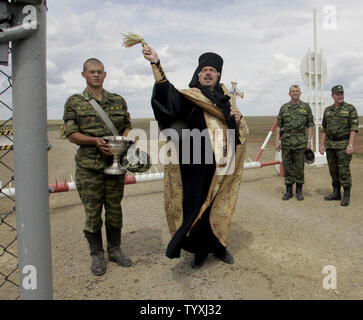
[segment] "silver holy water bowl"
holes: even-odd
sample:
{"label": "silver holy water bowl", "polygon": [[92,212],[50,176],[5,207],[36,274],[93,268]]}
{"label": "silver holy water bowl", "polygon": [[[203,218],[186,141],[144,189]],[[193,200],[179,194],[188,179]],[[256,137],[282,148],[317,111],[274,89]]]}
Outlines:
{"label": "silver holy water bowl", "polygon": [[124,157],[125,154],[133,143],[133,140],[127,137],[123,136],[106,136],[102,138],[102,139],[108,144],[111,149],[113,156],[113,161],[112,165],[107,167],[104,169],[104,173],[114,175],[120,175],[126,173],[127,170],[122,166],[121,165],[119,159]]}

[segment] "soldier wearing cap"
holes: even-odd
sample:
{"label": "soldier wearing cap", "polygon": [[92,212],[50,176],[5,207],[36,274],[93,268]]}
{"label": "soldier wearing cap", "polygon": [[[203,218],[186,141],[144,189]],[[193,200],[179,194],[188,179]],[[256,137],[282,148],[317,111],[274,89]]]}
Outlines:
{"label": "soldier wearing cap", "polygon": [[[352,182],[350,167],[353,151],[353,147],[355,136],[358,131],[359,124],[359,120],[356,108],[352,105],[344,101],[344,90],[342,85],[336,85],[331,90],[334,104],[326,108],[324,112],[322,124],[322,134],[320,146],[320,153],[323,154],[326,152],[329,170],[332,180],[333,192],[323,198],[328,201],[335,200],[340,200],[342,206],[348,206],[350,202],[350,193]],[[344,192],[343,199],[341,201],[341,187],[343,185]]]}
{"label": "soldier wearing cap", "polygon": [[[289,90],[291,101],[282,106],[277,117],[277,128],[275,146],[277,151],[280,151],[280,144],[282,151],[282,159],[284,171],[284,177],[286,188],[286,192],[283,196],[282,200],[289,200],[293,195],[293,184],[296,183],[296,196],[299,201],[303,200],[302,186],[304,183],[304,155],[306,150],[311,148],[311,144],[313,121],[313,117],[310,105],[300,100],[301,91],[299,86],[295,85],[292,85]],[[309,134],[305,134],[307,130]]]}

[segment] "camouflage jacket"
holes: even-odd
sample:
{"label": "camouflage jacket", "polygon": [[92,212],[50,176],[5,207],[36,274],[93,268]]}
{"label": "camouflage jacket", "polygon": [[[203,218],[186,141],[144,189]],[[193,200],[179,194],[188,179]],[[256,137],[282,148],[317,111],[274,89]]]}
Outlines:
{"label": "camouflage jacket", "polygon": [[[104,123],[98,114],[88,101],[94,98],[88,88],[83,91],[83,96],[80,94],[73,95],[68,98],[65,105],[63,119],[65,123],[65,128],[64,132],[67,137],[74,132],[78,132],[88,136],[96,137],[100,137],[112,135],[112,133]],[[97,101],[109,117],[121,135],[126,128],[131,128],[130,114],[128,113],[126,101],[119,95],[103,90],[103,94],[102,101]],[[78,166],[89,169],[102,170],[112,159],[112,157],[106,157],[95,145],[80,145],[75,157],[76,163]]]}
{"label": "camouflage jacket", "polygon": [[289,149],[297,149],[306,148],[308,140],[306,133],[306,128],[314,126],[312,113],[310,105],[300,100],[298,104],[294,105],[290,101],[282,106],[277,117],[277,126],[282,129],[281,142],[281,147]]}
{"label": "camouflage jacket", "polygon": [[322,123],[322,132],[326,133],[326,137],[325,144],[326,148],[339,149],[345,149],[348,144],[350,132],[354,131],[358,132],[359,124],[359,120],[358,115],[356,109],[353,105],[344,102],[341,106],[337,107],[336,108],[334,104],[326,108],[325,107]]}

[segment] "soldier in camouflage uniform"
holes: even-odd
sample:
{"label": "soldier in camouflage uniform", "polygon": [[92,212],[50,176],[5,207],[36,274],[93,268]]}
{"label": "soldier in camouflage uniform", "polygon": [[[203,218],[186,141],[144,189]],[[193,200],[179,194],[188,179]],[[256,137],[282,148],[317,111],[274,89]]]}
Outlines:
{"label": "soldier in camouflage uniform", "polygon": [[332,180],[333,192],[323,198],[328,201],[335,200],[341,200],[341,186],[343,186],[344,192],[343,198],[341,202],[341,206],[348,206],[350,201],[350,193],[352,182],[350,170],[350,164],[352,157],[354,140],[359,127],[359,119],[356,109],[353,105],[349,104],[344,101],[344,88],[340,85],[336,85],[331,90],[334,104],[326,108],[324,112],[322,124],[322,134],[320,146],[320,152],[322,155],[326,151],[329,170]]}
{"label": "soldier in camouflage uniform", "polygon": [[66,102],[64,111],[65,133],[70,142],[80,145],[75,157],[76,165],[76,186],[86,214],[84,233],[89,243],[92,260],[91,269],[93,274],[98,275],[104,274],[106,270],[101,230],[103,222],[101,216],[103,205],[105,209],[105,221],[107,241],[107,250],[110,261],[114,261],[122,266],[130,266],[133,262],[120,250],[121,238],[122,216],[121,202],[123,195],[125,175],[108,175],[103,173],[103,169],[112,163],[112,151],[102,138],[113,134],[103,122],[89,102],[93,98],[98,102],[110,118],[121,135],[126,136],[131,128],[131,123],[125,100],[119,95],[110,93],[103,89],[103,83],[106,76],[102,62],[92,57],[84,63],[82,75],[86,79],[87,87],[82,94],[71,95]]}
{"label": "soldier in camouflage uniform", "polygon": [[[304,154],[306,149],[311,149],[311,143],[313,122],[313,118],[310,106],[306,103],[300,100],[301,91],[298,85],[292,85],[289,90],[291,101],[282,106],[277,117],[276,150],[279,151],[281,144],[285,186],[286,184],[286,192],[283,196],[282,200],[289,200],[293,195],[293,184],[296,183],[296,196],[298,200],[303,200],[302,186],[304,183]],[[306,128],[308,128],[308,136],[306,133]]]}

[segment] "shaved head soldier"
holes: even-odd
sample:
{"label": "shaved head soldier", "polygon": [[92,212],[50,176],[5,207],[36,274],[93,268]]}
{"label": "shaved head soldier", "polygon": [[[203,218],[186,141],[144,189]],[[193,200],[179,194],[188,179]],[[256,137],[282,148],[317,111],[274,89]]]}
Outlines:
{"label": "shaved head soldier", "polygon": [[120,135],[126,136],[131,128],[130,114],[128,113],[126,101],[119,95],[103,90],[103,84],[107,74],[101,61],[95,58],[84,61],[82,75],[88,85],[82,94],[75,94],[68,98],[64,109],[65,134],[71,142],[79,145],[76,157],[76,183],[78,192],[86,213],[84,233],[89,245],[92,259],[91,270],[94,275],[103,275],[106,270],[101,230],[103,222],[101,216],[103,206],[105,210],[105,221],[107,241],[107,250],[110,261],[113,261],[122,266],[130,266],[132,262],[120,249],[121,239],[122,215],[121,202],[123,195],[125,174],[119,175],[108,175],[103,172],[104,168],[111,163],[113,158],[111,149],[101,137],[113,135],[111,131],[103,122],[89,101],[93,99],[98,102],[115,126]]}

